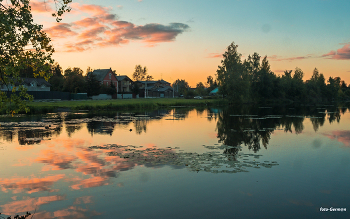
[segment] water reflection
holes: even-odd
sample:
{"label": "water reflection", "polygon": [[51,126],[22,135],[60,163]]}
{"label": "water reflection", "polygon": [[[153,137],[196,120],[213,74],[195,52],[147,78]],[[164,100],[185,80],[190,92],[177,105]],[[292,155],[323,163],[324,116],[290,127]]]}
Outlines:
{"label": "water reflection", "polygon": [[[137,167],[143,167],[147,169],[165,167],[203,173],[236,173],[258,171],[262,171],[266,168],[279,169],[280,159],[270,160],[258,153],[262,147],[267,148],[275,130],[299,134],[303,132],[305,120],[310,120],[315,132],[326,123],[340,122],[341,115],[345,113],[347,108],[323,107],[325,108],[309,107],[290,108],[286,107],[263,108],[246,106],[242,108],[218,109],[204,109],[196,110],[197,116],[195,121],[206,121],[215,123],[218,144],[208,144],[201,146],[205,152],[186,152],[182,150],[181,145],[162,148],[155,145],[146,145],[92,144],[87,137],[91,136],[95,137],[118,134],[117,129],[130,129],[138,136],[147,137],[154,125],[159,125],[161,120],[182,120],[180,121],[167,121],[173,124],[186,124],[192,109],[180,108],[173,110],[159,110],[151,112],[113,113],[106,115],[76,114],[51,114],[31,119],[30,121],[11,119],[1,120],[0,133],[1,139],[6,142],[13,142],[17,135],[19,145],[40,144],[36,152],[29,155],[21,154],[21,161],[8,166],[12,173],[0,177],[1,192],[8,198],[0,204],[2,214],[11,215],[23,212],[38,210],[35,217],[42,218],[75,218],[101,215],[101,212],[89,209],[94,201],[93,196],[79,194],[80,197],[70,197],[71,193],[76,194],[80,191],[99,191],[90,189],[104,188],[115,183],[119,187],[123,186],[122,182],[116,183],[115,179],[120,179],[126,171],[130,172]],[[335,130],[322,135],[334,139],[349,147],[350,137],[350,132],[346,130]],[[38,209],[53,202],[58,208],[50,211]],[[316,149],[323,147],[321,139],[314,139],[311,146]],[[20,167],[31,172],[27,174],[14,167]],[[79,136],[84,130],[89,134],[85,136]],[[196,136],[197,141],[202,143],[201,137]],[[246,148],[252,151],[248,153],[242,151]],[[147,181],[147,177],[143,177],[142,181]],[[67,133],[67,137],[63,137],[63,133]],[[58,204],[64,202],[65,206]]]}
{"label": "water reflection", "polygon": [[[341,115],[345,113],[347,108],[336,108],[333,106],[330,108],[306,107],[286,108],[288,107],[259,107],[246,106],[238,108],[232,108],[223,110],[218,116],[217,129],[218,137],[223,144],[231,146],[238,146],[244,145],[254,152],[258,152],[262,145],[266,150],[274,130],[283,130],[287,132],[299,134],[303,132],[304,127],[303,123],[306,118],[310,119],[313,126],[314,132],[318,131],[319,127],[323,126],[326,119],[331,123],[335,121],[339,123]],[[236,155],[239,150],[236,147],[225,150],[225,153]]]}

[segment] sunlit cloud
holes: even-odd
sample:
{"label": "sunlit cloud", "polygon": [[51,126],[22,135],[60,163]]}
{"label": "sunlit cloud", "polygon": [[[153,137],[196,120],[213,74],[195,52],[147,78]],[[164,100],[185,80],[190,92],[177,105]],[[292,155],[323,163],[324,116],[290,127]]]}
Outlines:
{"label": "sunlit cloud", "polygon": [[207,57],[208,58],[223,58],[222,54],[216,53],[209,53]]}
{"label": "sunlit cloud", "polygon": [[91,14],[91,16],[71,23],[62,23],[56,24],[51,27],[44,30],[50,37],[58,39],[75,36],[76,37],[70,38],[72,40],[65,44],[63,51],[72,52],[83,51],[98,47],[117,46],[129,43],[132,41],[140,41],[146,43],[147,46],[152,47],[160,43],[175,41],[176,37],[189,29],[188,24],[178,23],[171,23],[167,25],[153,23],[142,25],[136,25],[130,22],[118,20],[118,17],[114,14],[109,13],[110,9],[96,5],[90,5],[74,3],[70,7],[76,8],[83,12]]}
{"label": "sunlit cloud", "polygon": [[72,24],[64,23],[56,23],[54,26],[44,30],[50,37],[55,38],[64,38],[66,37],[78,35],[77,33],[71,30],[71,28]]}
{"label": "sunlit cloud", "polygon": [[48,3],[52,1],[48,1],[44,2],[45,1],[32,0],[31,2],[30,0],[31,11],[34,13],[47,13],[49,14],[54,11],[53,10],[50,4]]}
{"label": "sunlit cloud", "polygon": [[346,44],[341,48],[335,51],[331,51],[328,53],[321,56],[328,59],[345,60],[349,60],[350,58],[350,43],[349,43],[347,44]]}
{"label": "sunlit cloud", "polygon": [[267,60],[274,61],[289,61],[302,60],[310,58],[312,58],[312,56],[311,55],[301,56],[295,57],[283,58],[276,55],[274,55],[266,57],[269,59]]}

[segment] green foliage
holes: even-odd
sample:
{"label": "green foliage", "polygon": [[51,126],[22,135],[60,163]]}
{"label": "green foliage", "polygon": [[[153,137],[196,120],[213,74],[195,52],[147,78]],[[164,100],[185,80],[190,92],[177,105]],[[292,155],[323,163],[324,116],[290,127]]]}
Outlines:
{"label": "green foliage", "polygon": [[172,85],[172,86],[175,91],[176,92],[180,95],[185,95],[185,94],[189,88],[188,82],[184,81],[186,80],[181,79],[177,79]]}
{"label": "green foliage", "polygon": [[143,69],[141,65],[136,65],[135,68],[135,72],[134,70],[133,76],[132,76],[135,81],[149,81],[153,80],[153,76],[149,75],[146,74],[148,74],[147,72],[148,70],[145,66]]}
{"label": "green foliage", "polygon": [[[256,53],[246,59],[242,63],[241,58],[241,54],[237,52],[237,46],[232,42],[223,55],[223,59],[217,71],[217,78],[219,85],[219,91],[232,103],[240,103],[249,101],[260,102],[265,102],[269,100],[281,100],[286,101],[316,103],[322,102],[341,101],[349,100],[350,91],[345,82],[338,77],[329,77],[327,85],[323,75],[315,68],[311,79],[304,82],[303,79],[304,73],[300,68],[296,68],[293,75],[293,70],[285,70],[282,76],[276,76],[271,70],[266,55],[260,63],[260,56]],[[212,79],[208,76],[207,84],[211,83]]]}
{"label": "green foliage", "polygon": [[85,79],[83,75],[83,71],[79,68],[75,67],[73,69],[69,68],[66,69],[64,73],[64,78],[63,91],[64,91],[72,93],[81,93],[86,92],[86,84]]}
{"label": "green foliage", "polygon": [[[29,110],[24,101],[33,99],[26,93],[26,89],[21,84],[21,78],[25,75],[32,75],[35,77],[42,77],[48,80],[51,75],[49,64],[53,64],[52,56],[54,49],[50,43],[50,39],[45,32],[42,31],[43,26],[35,23],[33,21],[29,0],[12,0],[9,2],[0,0],[0,84],[6,86],[8,91],[13,93],[9,95],[5,92],[0,91],[0,109],[7,108],[6,112],[13,114],[21,110],[27,111]],[[61,1],[55,1],[57,10],[54,16],[59,20],[61,15],[66,11],[70,10],[68,5],[72,0],[65,0]],[[19,91],[17,96],[15,91]]]}
{"label": "green foliage", "polygon": [[208,94],[207,93],[204,85],[202,82],[199,82],[196,86],[196,91],[195,89],[196,94],[200,96],[204,96]]}
{"label": "green foliage", "polygon": [[234,42],[227,47],[227,51],[223,55],[224,60],[221,61],[221,66],[218,66],[217,75],[217,79],[219,86],[219,92],[228,98],[230,102],[240,103],[249,98],[249,76],[241,60],[241,54],[237,52],[238,45],[235,45]]}
{"label": "green foliage", "polygon": [[[87,74],[86,80],[87,96],[91,96],[98,95],[100,92],[101,86],[99,82],[94,74]],[[91,72],[90,70],[89,72]]]}

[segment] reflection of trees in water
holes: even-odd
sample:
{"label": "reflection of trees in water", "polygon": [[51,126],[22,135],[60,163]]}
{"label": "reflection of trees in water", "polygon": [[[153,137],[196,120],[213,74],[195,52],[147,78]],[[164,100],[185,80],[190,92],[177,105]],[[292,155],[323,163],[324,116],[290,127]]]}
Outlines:
{"label": "reflection of trees in water", "polygon": [[[320,107],[300,107],[296,108],[278,107],[269,107],[263,108],[247,106],[239,107],[225,110],[219,114],[217,125],[218,138],[223,144],[231,146],[238,146],[244,145],[255,152],[259,151],[261,149],[261,145],[266,149],[274,130],[278,129],[297,134],[302,133],[304,127],[303,123],[305,118],[309,118],[313,126],[313,129],[316,131],[324,124],[326,116],[329,122],[340,121],[340,112],[344,113],[347,111],[340,108],[332,107],[318,108]],[[235,148],[226,149],[224,153],[234,155],[238,154],[239,148],[235,147]]]}
{"label": "reflection of trees in water", "polygon": [[87,127],[88,131],[91,135],[92,136],[96,133],[101,134],[105,134],[112,135],[114,130],[114,128],[116,124],[115,122],[106,122],[92,121],[87,123]]}
{"label": "reflection of trees in water", "polygon": [[1,130],[0,133],[0,138],[5,141],[10,142],[12,142],[15,135],[15,134],[14,130],[10,129],[12,130]]}
{"label": "reflection of trees in water", "polygon": [[147,124],[149,121],[149,119],[147,118],[138,118],[134,120],[134,124],[136,131],[137,134],[142,134],[140,133],[145,132],[146,134],[147,128]]}
{"label": "reflection of trees in water", "polygon": [[31,144],[41,142],[38,140],[45,138],[45,137],[49,138],[53,135],[58,135],[61,133],[62,119],[59,115],[46,114],[48,115],[25,116],[15,117],[5,117],[1,120],[0,125],[0,138],[5,141],[12,142],[16,135],[18,136],[18,140],[21,145],[27,144]]}
{"label": "reflection of trees in water", "polygon": [[74,132],[80,130],[82,128],[82,124],[66,124],[65,129],[66,127],[66,131],[69,137],[71,137]]}

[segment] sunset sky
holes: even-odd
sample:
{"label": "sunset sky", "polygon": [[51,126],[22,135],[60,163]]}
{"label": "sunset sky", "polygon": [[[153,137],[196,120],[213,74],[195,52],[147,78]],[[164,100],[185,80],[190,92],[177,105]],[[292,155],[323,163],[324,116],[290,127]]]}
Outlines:
{"label": "sunset sky", "polygon": [[239,46],[238,51],[243,54],[243,59],[255,52],[262,56],[268,56],[272,71],[277,75],[282,74],[285,69],[292,70],[299,66],[304,72],[304,80],[309,79],[315,66],[328,80],[329,76],[339,76],[350,84],[350,0],[296,0],[292,1],[270,0],[206,0],[202,1],[186,0],[169,1],[151,0],[121,0],[115,1],[109,0],[91,1],[73,0],[71,12],[64,15],[61,22],[57,23],[51,15],[53,8],[51,4],[44,4],[42,0],[31,1],[35,22],[43,24],[45,30],[51,38],[56,51],[53,58],[65,69],[69,67],[79,67],[85,71],[89,65],[93,69],[111,68],[119,74],[131,77],[136,65],[146,66],[153,77],[171,82],[177,79],[185,79],[193,87],[199,82],[205,82],[208,75],[214,76],[227,46],[233,41]]}

